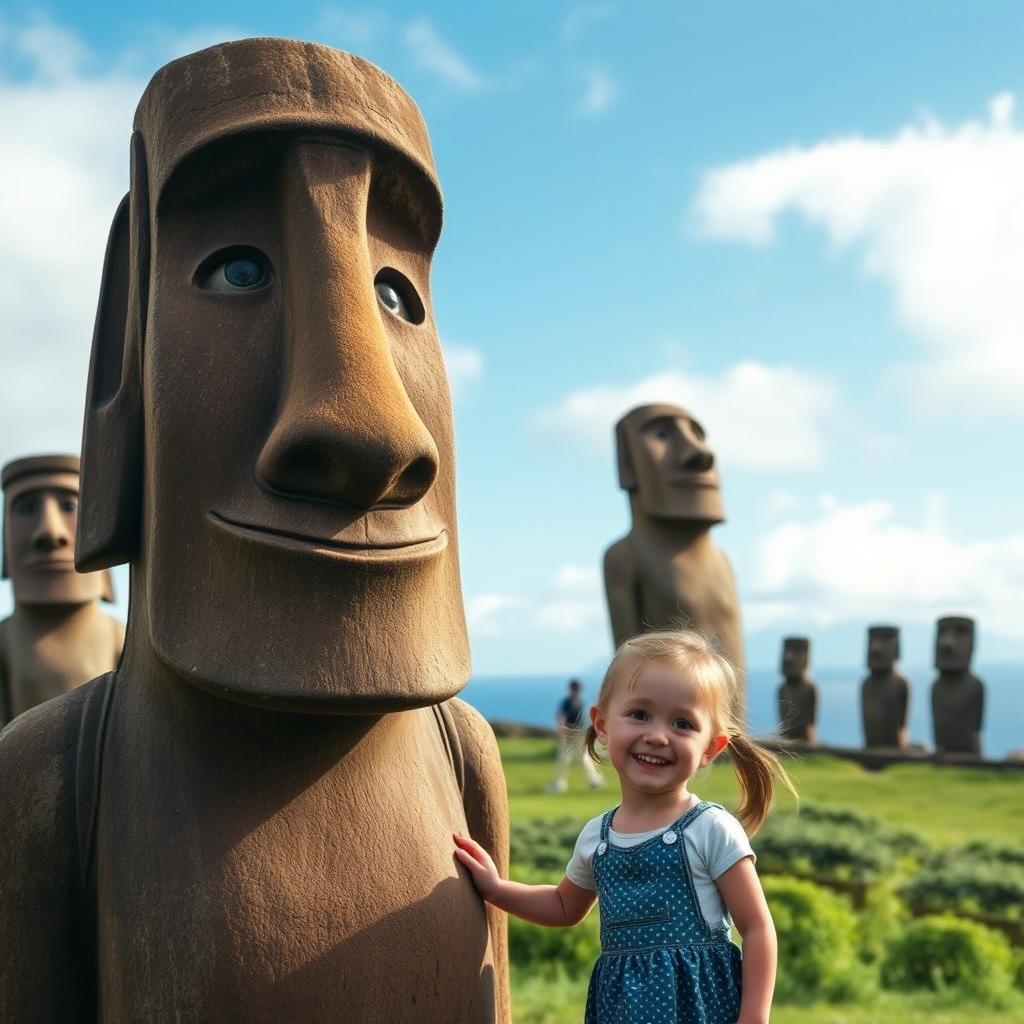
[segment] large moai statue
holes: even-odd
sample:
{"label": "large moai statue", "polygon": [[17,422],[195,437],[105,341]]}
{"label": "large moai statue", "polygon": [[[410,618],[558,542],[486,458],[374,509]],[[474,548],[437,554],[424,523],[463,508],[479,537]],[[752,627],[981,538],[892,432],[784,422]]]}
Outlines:
{"label": "large moai statue", "polygon": [[867,661],[869,674],[862,683],[861,692],[862,722],[866,747],[907,748],[907,721],[909,705],[909,681],[896,669],[900,653],[900,641],[899,630],[896,626],[878,625],[867,628]]}
{"label": "large moai statue", "polygon": [[86,404],[77,564],[84,569],[131,564],[131,604],[124,656],[117,670],[17,718],[0,737],[0,949],[0,1019],[11,1024],[165,1021],[478,1023],[509,1020],[504,915],[487,910],[452,855],[452,832],[469,830],[507,870],[507,803],[497,744],[482,716],[455,698],[471,670],[459,576],[450,398],[430,299],[429,272],[441,225],[441,199],[427,134],[417,107],[391,78],[358,57],[321,46],[282,39],[250,39],[209,48],[165,66],[148,85],[134,120],[130,192],[115,215],[104,268]]}
{"label": "large moai statue", "polygon": [[937,620],[935,655],[935,666],[939,674],[932,686],[931,697],[935,747],[938,753],[963,753],[981,756],[981,734],[984,704],[984,683],[969,670],[975,641],[975,621],[966,616],[947,616]]}
{"label": "large moai statue", "polygon": [[812,744],[817,743],[818,686],[808,677],[810,655],[810,642],[807,637],[784,637],[780,665],[783,681],[777,692],[780,735],[786,739]]}
{"label": "large moai statue", "polygon": [[616,645],[642,631],[684,624],[711,635],[742,676],[744,660],[739,601],[732,569],[724,553],[712,543],[711,528],[725,519],[716,461],[701,425],[688,411],[670,404],[652,404],[634,408],[616,423],[616,440],[619,484],[629,495],[632,524],[628,534],[613,544],[604,555],[604,576],[613,637]]}
{"label": "large moai statue", "polygon": [[79,488],[79,457],[75,455],[38,455],[13,460],[4,466],[0,478],[4,496],[3,543],[3,577],[11,579],[15,605],[11,616],[0,622],[0,726],[22,712],[112,669],[120,656],[124,635],[124,625],[101,611],[99,601],[113,599],[109,571],[78,574],[73,563]]}

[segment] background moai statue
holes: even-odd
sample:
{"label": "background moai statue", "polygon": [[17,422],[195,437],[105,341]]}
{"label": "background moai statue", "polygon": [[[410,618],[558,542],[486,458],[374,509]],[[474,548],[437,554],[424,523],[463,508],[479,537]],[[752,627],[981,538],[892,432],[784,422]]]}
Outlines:
{"label": "background moai statue", "polygon": [[966,616],[947,616],[937,620],[937,629],[935,651],[935,666],[939,674],[932,686],[931,697],[935,747],[938,753],[966,753],[981,756],[981,734],[984,704],[984,686],[982,681],[970,672],[975,636],[975,621]]}
{"label": "background moai statue", "polygon": [[862,721],[866,747],[894,747],[903,748],[907,746],[907,720],[909,704],[909,681],[897,671],[896,664],[900,655],[900,641],[899,630],[896,626],[878,625],[867,628],[867,661],[869,674],[862,683],[861,692]]}
{"label": "background moai statue", "polygon": [[810,653],[810,640],[804,637],[786,637],[783,641],[780,669],[784,679],[778,690],[779,731],[783,738],[813,744],[817,742],[818,687],[808,676]]}
{"label": "background moai statue", "polygon": [[79,487],[79,457],[75,455],[38,455],[13,460],[4,466],[0,479],[4,496],[3,543],[3,576],[11,579],[15,605],[11,616],[0,622],[0,725],[37,704],[64,693],[114,667],[120,655],[124,636],[123,624],[100,611],[99,600],[112,600],[110,572],[77,573],[73,564]]}
{"label": "background moai statue", "polygon": [[742,676],[744,660],[739,601],[732,569],[724,553],[712,543],[711,528],[725,519],[715,455],[706,441],[703,427],[688,411],[670,404],[650,404],[632,409],[615,425],[619,484],[630,495],[631,531],[608,549],[604,559],[605,587],[615,645],[644,630],[666,628],[681,624],[696,628],[711,636]]}
{"label": "background moai statue", "polygon": [[508,869],[507,802],[497,743],[482,716],[455,698],[470,672],[458,559],[451,404],[429,290],[429,270],[441,226],[441,198],[425,126],[415,105],[393,80],[363,59],[318,45],[279,39],[249,39],[213,47],[166,65],[148,85],[135,117],[130,193],[116,214],[107,250],[87,393],[77,558],[83,569],[130,561],[132,581],[125,654],[117,670],[19,717],[0,737],[0,949],[0,1020],[41,1024],[110,1022],[170,1020],[371,1024],[479,1024],[509,1020],[505,915],[485,907],[452,853],[452,832],[470,832]]}

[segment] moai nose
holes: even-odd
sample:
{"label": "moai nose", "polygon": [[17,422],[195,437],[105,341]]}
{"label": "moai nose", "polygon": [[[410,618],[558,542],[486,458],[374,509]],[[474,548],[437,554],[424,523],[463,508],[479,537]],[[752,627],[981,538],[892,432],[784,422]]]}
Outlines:
{"label": "moai nose", "polygon": [[39,520],[31,539],[32,548],[39,551],[49,552],[69,546],[71,542],[71,537],[55,499],[51,497],[44,497],[40,502]]}
{"label": "moai nose", "polygon": [[283,399],[274,425],[257,461],[257,471],[269,488],[287,494],[364,509],[415,505],[430,489],[438,472],[439,455],[433,439],[413,405],[395,365],[374,285],[365,226],[371,167],[366,151],[308,141],[293,147],[286,158],[284,178],[284,322],[285,378]]}

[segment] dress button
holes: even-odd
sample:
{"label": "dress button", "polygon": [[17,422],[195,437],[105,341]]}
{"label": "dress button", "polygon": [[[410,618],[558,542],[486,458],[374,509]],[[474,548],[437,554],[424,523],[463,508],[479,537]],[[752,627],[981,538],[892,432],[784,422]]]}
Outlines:
{"label": "dress button", "polygon": [[597,847],[596,852],[599,856],[604,854],[607,849],[607,842],[601,841]]}
{"label": "dress button", "polygon": [[677,840],[677,836],[676,831],[670,830],[663,833],[663,842],[668,845],[674,844]]}

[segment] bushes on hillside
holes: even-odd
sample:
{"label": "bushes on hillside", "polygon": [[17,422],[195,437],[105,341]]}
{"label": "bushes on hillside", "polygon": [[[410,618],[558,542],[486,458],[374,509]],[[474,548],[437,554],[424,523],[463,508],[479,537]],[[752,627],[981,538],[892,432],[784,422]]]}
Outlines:
{"label": "bushes on hillside", "polygon": [[857,921],[846,900],[824,888],[804,880],[779,876],[770,876],[763,879],[764,890],[773,916],[778,937],[779,963],[776,993],[779,1000],[804,1002],[817,1000],[840,1001],[857,995],[867,983],[867,972],[857,959]]}
{"label": "bushes on hillside", "polygon": [[916,914],[952,912],[967,915],[982,915],[1010,920],[1020,919],[1024,911],[1024,868],[1012,864],[971,860],[965,856],[962,860],[949,859],[929,867],[912,878],[902,890],[903,899]]}
{"label": "bushes on hillside", "polygon": [[907,990],[951,990],[979,1001],[994,1003],[1004,1002],[1011,992],[1013,959],[1009,945],[1002,935],[974,922],[945,915],[923,917],[911,923],[891,941],[881,967],[881,981],[887,988]]}

